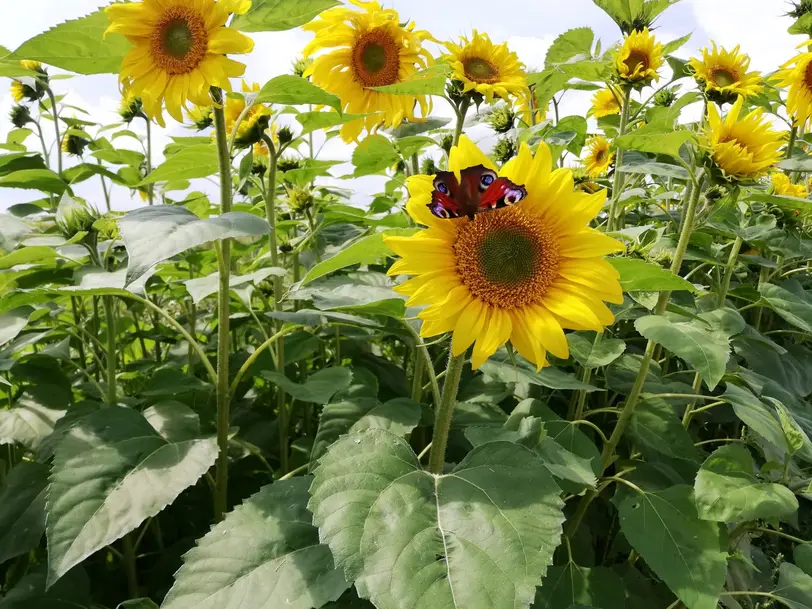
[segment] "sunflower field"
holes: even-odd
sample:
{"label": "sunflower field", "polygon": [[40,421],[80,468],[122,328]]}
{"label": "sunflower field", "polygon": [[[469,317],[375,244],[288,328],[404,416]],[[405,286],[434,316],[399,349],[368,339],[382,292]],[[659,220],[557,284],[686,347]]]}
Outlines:
{"label": "sunflower field", "polygon": [[[442,40],[407,13],[370,0],[131,0],[70,19],[0,53],[0,70],[13,98],[0,149],[0,609],[321,609],[812,609],[812,6],[812,0],[765,2],[764,19],[786,19],[792,52],[770,72],[753,70],[746,46],[700,45],[665,34],[680,0],[583,0],[615,33],[603,42],[589,26],[563,31],[531,65],[497,37],[473,28]],[[246,74],[246,65],[259,39],[293,32],[307,40],[287,73]],[[71,86],[104,74],[121,108],[111,121],[74,103]],[[589,112],[567,111],[578,96],[588,101]]]}

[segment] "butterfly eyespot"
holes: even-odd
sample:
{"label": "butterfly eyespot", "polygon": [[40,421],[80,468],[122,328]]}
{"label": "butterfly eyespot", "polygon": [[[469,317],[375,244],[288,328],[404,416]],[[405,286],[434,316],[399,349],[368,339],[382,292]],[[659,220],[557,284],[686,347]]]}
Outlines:
{"label": "butterfly eyespot", "polygon": [[491,174],[487,173],[486,173],[481,176],[480,180],[481,184],[483,187],[487,187],[491,185],[495,180],[495,176]]}
{"label": "butterfly eyespot", "polygon": [[519,202],[523,199],[525,194],[523,190],[519,189],[509,189],[504,196],[504,200],[507,205],[513,205]]}
{"label": "butterfly eyespot", "polygon": [[446,184],[441,182],[440,182],[436,185],[436,189],[441,193],[444,194],[448,194],[448,188]]}

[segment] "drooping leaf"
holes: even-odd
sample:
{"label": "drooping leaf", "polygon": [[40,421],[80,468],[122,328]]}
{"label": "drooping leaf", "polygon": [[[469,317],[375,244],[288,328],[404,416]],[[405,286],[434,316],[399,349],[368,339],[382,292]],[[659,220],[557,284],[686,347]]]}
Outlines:
{"label": "drooping leaf", "polygon": [[728,383],[722,398],[728,401],[733,407],[735,414],[751,429],[774,445],[775,447],[789,454],[790,450],[785,436],[773,407],[760,399],[747,389]]}
{"label": "drooping leaf", "polygon": [[624,353],[626,349],[626,343],[620,339],[606,338],[602,337],[599,341],[591,340],[579,333],[568,333],[567,338],[571,355],[580,365],[586,368],[595,368],[609,365]]}
{"label": "drooping leaf", "polygon": [[282,31],[296,28],[310,21],[323,11],[339,4],[338,0],[253,0],[251,7],[247,13],[242,15],[236,15],[233,20],[231,26],[245,32]]}
{"label": "drooping leaf", "polygon": [[415,73],[393,84],[373,87],[370,89],[384,93],[395,95],[411,95],[416,96],[433,95],[442,96],[445,91],[446,82],[450,73],[450,69],[448,65],[444,63],[438,63],[433,66]]}
{"label": "drooping leaf", "polygon": [[280,603],[292,609],[309,609],[339,598],[349,586],[340,572],[334,568],[329,548],[319,543],[318,530],[311,524],[312,518],[306,508],[311,480],[310,476],[275,482],[266,486],[227,515],[225,519],[199,540],[194,548],[185,555],[183,565],[175,576],[175,582],[162,604],[162,609],[253,609],[276,606]]}
{"label": "drooping leaf", "polygon": [[638,405],[634,412],[629,429],[632,436],[643,454],[647,456],[657,453],[673,459],[680,459],[692,462],[696,464],[700,461],[699,453],[688,431],[683,427],[672,406],[664,400],[652,397],[646,397]]}
{"label": "drooping leaf", "polygon": [[38,463],[23,461],[11,469],[0,487],[0,563],[27,552],[38,545],[45,529],[45,503],[48,486],[48,466]]}
{"label": "drooping leaf", "polygon": [[48,391],[48,386],[43,386],[25,393],[20,397],[12,408],[0,411],[0,445],[20,443],[31,450],[36,450],[44,439],[52,432],[57,421],[65,415],[68,401],[56,408],[42,399],[41,391]]}
{"label": "drooping leaf", "polygon": [[185,489],[195,483],[214,463],[217,453],[216,438],[202,438],[170,443],[155,431],[140,413],[123,407],[108,407],[90,414],[67,432],[56,450],[47,505],[48,579],[50,585],[91,554],[131,531],[147,518],[156,515]]}
{"label": "drooping leaf", "polygon": [[[360,596],[369,599],[380,609],[403,609],[424,606],[476,609],[499,607],[528,608],[557,544],[563,520],[557,486],[539,460],[530,450],[508,442],[491,442],[474,449],[449,475],[434,476],[422,470],[407,442],[383,430],[372,430],[340,438],[322,459],[315,472],[309,505],[323,540],[329,544],[337,564],[355,584]],[[393,520],[391,516],[409,507],[409,517]]]}
{"label": "drooping leaf", "polygon": [[695,139],[694,133],[686,129],[667,130],[658,125],[646,125],[630,133],[616,138],[615,145],[625,150],[635,150],[655,154],[667,155],[679,159],[679,149],[685,144]]}
{"label": "drooping leaf", "polygon": [[258,93],[255,103],[294,105],[303,105],[308,104],[329,106],[341,112],[341,103],[338,97],[325,91],[304,78],[291,75],[280,75],[267,82]]}
{"label": "drooping leaf", "polygon": [[26,326],[34,310],[32,307],[24,306],[8,311],[0,316],[0,346],[2,346],[15,338]]}
{"label": "drooping leaf", "polygon": [[714,388],[722,378],[729,355],[729,339],[727,335],[705,323],[694,320],[674,322],[662,315],[651,315],[637,319],[634,326],[644,337],[657,342],[676,355],[691,364],[701,376],[710,389]]}
{"label": "drooping leaf", "polygon": [[594,33],[589,27],[581,27],[566,31],[557,37],[547,51],[545,62],[545,66],[551,66],[565,62],[579,55],[590,55],[594,39]]}
{"label": "drooping leaf", "polygon": [[806,332],[812,332],[812,296],[803,289],[797,281],[788,281],[782,287],[767,283],[763,284],[759,289],[762,296],[783,319]]}
{"label": "drooping leaf", "polygon": [[675,274],[659,266],[642,260],[622,257],[616,257],[607,259],[620,274],[620,283],[625,292],[640,291],[672,291],[683,290],[695,292],[696,288],[689,282]]}
{"label": "drooping leaf", "polygon": [[178,152],[168,157],[166,161],[157,167],[140,182],[139,187],[160,182],[165,182],[177,180],[188,180],[198,178],[203,178],[216,174],[220,168],[215,144],[204,144],[180,148]]}
{"label": "drooping leaf", "polygon": [[754,474],[755,466],[750,452],[743,445],[731,444],[717,449],[702,465],[698,473],[694,486],[697,510],[700,518],[720,522],[743,522],[763,518],[767,519],[787,517],[798,509],[798,502],[791,490],[780,484],[760,482]]}
{"label": "drooping leaf", "polygon": [[34,60],[69,71],[85,74],[119,73],[122,60],[132,46],[122,34],[111,34],[105,37],[104,34],[109,25],[109,20],[101,9],[84,17],[67,21],[31,38],[18,47],[11,57],[18,59]]}
{"label": "drooping leaf", "polygon": [[[198,304],[209,296],[216,294],[219,288],[219,272],[215,272],[209,275],[188,280],[183,283],[195,303]],[[237,287],[252,283],[258,283],[271,276],[285,276],[287,271],[281,267],[268,267],[243,275],[231,275],[229,284],[231,288]]]}
{"label": "drooping leaf", "polygon": [[651,568],[669,587],[688,609],[715,609],[725,580],[727,559],[727,551],[722,549],[718,524],[699,519],[693,497],[693,489],[685,485],[678,485],[656,493],[636,493],[627,497],[619,506],[620,527],[629,542]]}
{"label": "drooping leaf", "polygon": [[347,433],[355,433],[370,429],[382,429],[401,437],[405,437],[419,424],[422,413],[421,405],[407,398],[395,398],[373,408],[366,413],[351,426]]}
{"label": "drooping leaf", "polygon": [[[301,124],[302,128],[301,135],[303,135],[319,130],[342,125],[369,116],[365,114],[353,114],[341,113],[334,111],[310,111],[297,114],[295,118]],[[323,0],[332,2],[334,0]]]}
{"label": "drooping leaf", "polygon": [[512,362],[507,353],[503,348],[480,367],[484,373],[505,383],[522,383],[536,385],[553,389],[582,390],[589,392],[600,391],[597,387],[582,382],[573,376],[553,367],[547,367],[538,372],[533,364],[516,355]]}
{"label": "drooping leaf", "polygon": [[356,168],[353,175],[357,177],[374,174],[391,167],[398,162],[400,158],[391,141],[379,134],[374,134],[369,136],[360,142],[353,152],[352,157],[352,163]]}
{"label": "drooping leaf", "polygon": [[127,285],[146,274],[155,264],[187,250],[215,240],[242,237],[256,237],[269,233],[269,226],[265,220],[254,215],[242,212],[230,212],[218,217],[200,219],[185,208],[164,205],[141,208],[131,212],[119,220],[120,232],[129,256],[129,262],[127,270]]}
{"label": "drooping leaf", "polygon": [[357,422],[379,405],[373,394],[372,396],[356,396],[351,399],[339,399],[324,406],[319,420],[319,424],[310,457],[310,472],[314,470],[320,458],[326,453],[328,448],[342,435],[346,434]]}
{"label": "drooping leaf", "polygon": [[812,578],[797,566],[787,562],[783,562],[780,566],[778,572],[779,573],[778,582],[774,594],[780,598],[781,602],[792,609],[807,609],[812,608]]}
{"label": "drooping leaf", "polygon": [[292,381],[283,374],[271,371],[262,371],[261,376],[278,386],[295,399],[305,402],[321,404],[326,404],[335,393],[349,387],[352,380],[352,373],[348,368],[338,367],[333,367],[320,370],[310,376],[301,384]]}
{"label": "drooping leaf", "polygon": [[57,174],[49,169],[26,169],[24,170],[15,171],[0,177],[0,187],[5,188],[15,188],[33,190],[40,190],[48,193],[57,194],[62,194],[68,187],[65,181]]}

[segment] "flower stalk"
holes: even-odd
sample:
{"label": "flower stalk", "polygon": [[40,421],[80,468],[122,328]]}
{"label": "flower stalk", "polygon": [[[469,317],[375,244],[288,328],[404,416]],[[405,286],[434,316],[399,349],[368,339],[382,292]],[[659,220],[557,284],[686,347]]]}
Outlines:
{"label": "flower stalk", "polygon": [[[216,391],[217,401],[217,431],[218,453],[216,466],[214,510],[216,521],[221,521],[227,510],[228,476],[228,436],[230,416],[229,391],[230,313],[230,289],[231,243],[229,239],[223,239],[217,248],[219,273],[218,306],[217,379]],[[215,98],[214,117],[220,176],[221,214],[231,212],[232,196],[231,162],[228,150],[225,117],[223,109],[224,96],[221,90],[216,89],[212,91]]]}
{"label": "flower stalk", "polygon": [[428,468],[430,473],[438,475],[443,473],[446,449],[462,371],[465,361],[465,353],[455,356],[450,354],[440,403],[436,410],[434,426]]}
{"label": "flower stalk", "polygon": [[[618,229],[617,223],[618,219],[618,206],[623,184],[623,177],[620,171],[623,161],[624,152],[623,147],[617,147],[614,173],[613,187],[608,220],[608,231],[612,232]],[[630,105],[632,86],[625,85],[624,91],[618,137],[622,137],[626,133],[628,126],[630,114]]]}

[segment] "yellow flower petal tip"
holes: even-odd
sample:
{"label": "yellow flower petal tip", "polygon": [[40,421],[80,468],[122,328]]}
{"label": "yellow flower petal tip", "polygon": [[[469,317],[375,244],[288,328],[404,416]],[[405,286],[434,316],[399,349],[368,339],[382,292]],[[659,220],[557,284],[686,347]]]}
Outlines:
{"label": "yellow flower petal tip", "polygon": [[648,30],[644,27],[643,31],[633,30],[626,38],[616,53],[614,64],[616,73],[620,80],[632,85],[644,85],[659,80],[658,70],[663,66],[663,47]]}
{"label": "yellow flower petal tip", "polygon": [[762,77],[759,71],[748,71],[751,59],[747,54],[741,53],[738,45],[729,51],[724,48],[718,48],[714,41],[711,48],[705,48],[701,50],[702,58],[690,58],[689,65],[694,73],[694,77],[712,101],[733,103],[737,96],[749,97],[758,94],[763,91]]}
{"label": "yellow flower petal tip", "polygon": [[[616,302],[623,297],[617,274],[603,256],[624,249],[621,243],[587,226],[605,201],[605,193],[589,194],[576,189],[570,169],[552,170],[549,151],[544,145],[533,155],[527,146],[497,173],[526,188],[527,196],[517,204],[476,214],[475,218],[439,219],[428,211],[432,191],[431,176],[414,176],[409,182],[408,213],[426,228],[409,237],[385,237],[386,243],[401,257],[390,268],[390,275],[412,275],[398,290],[410,296],[410,303],[426,306],[419,316],[423,321],[421,335],[432,336],[449,331],[452,335],[452,353],[461,354],[473,345],[472,364],[476,369],[508,341],[524,357],[540,368],[547,364],[546,353],[567,357],[568,349],[564,329],[601,329],[614,318],[604,302]],[[464,135],[452,150],[450,162],[458,172],[484,162],[487,157]]]}
{"label": "yellow flower petal tip", "polygon": [[106,34],[115,32],[123,35],[134,45],[121,63],[120,79],[125,89],[143,100],[145,113],[162,125],[164,108],[177,120],[183,122],[182,108],[186,108],[189,100],[198,105],[210,104],[209,89],[216,86],[231,91],[230,79],[242,76],[246,67],[225,55],[247,53],[253,49],[253,41],[244,34],[225,26],[231,14],[247,11],[250,6],[249,0],[175,0],[168,2],[145,1],[111,5],[105,9],[109,22]]}

